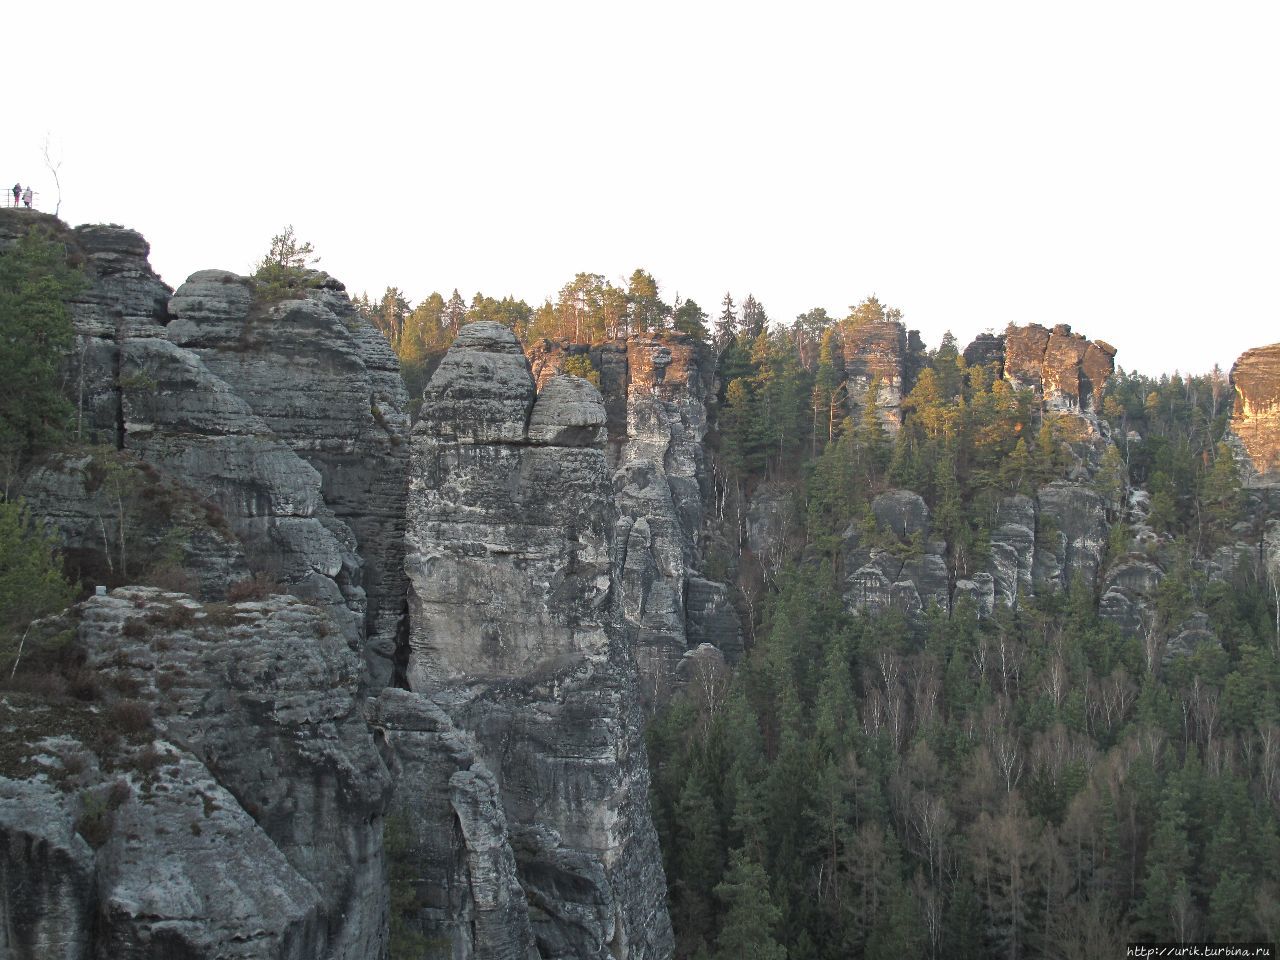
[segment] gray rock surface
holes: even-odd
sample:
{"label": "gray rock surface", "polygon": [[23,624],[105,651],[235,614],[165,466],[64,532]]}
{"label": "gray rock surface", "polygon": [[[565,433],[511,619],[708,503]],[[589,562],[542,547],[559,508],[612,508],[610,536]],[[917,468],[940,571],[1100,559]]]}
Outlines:
{"label": "gray rock surface", "polygon": [[527,437],[531,443],[570,447],[595,447],[603,445],[605,438],[605,411],[600,392],[589,382],[576,376],[556,375],[547,379],[537,397],[531,413]]}
{"label": "gray rock surface", "polygon": [[1058,481],[1041,488],[1037,495],[1039,511],[1038,526],[1038,545],[1033,576],[1053,588],[1065,589],[1077,576],[1089,585],[1095,584],[1108,541],[1108,527],[1105,504],[1101,496],[1087,486]]}
{"label": "gray rock surface", "polygon": [[[90,955],[96,896],[96,882],[93,849],[73,828],[78,814],[75,800],[46,782],[0,778],[0,956],[17,960],[80,960]],[[0,722],[6,721],[10,705],[0,704]]]}
{"label": "gray rock surface", "polygon": [[476,758],[469,739],[455,727],[446,713],[425,696],[393,688],[382,690],[369,715],[397,784],[387,822],[391,884],[410,884],[414,915],[399,920],[428,942],[447,945],[441,956],[503,960],[537,960],[525,893],[522,889],[495,778]]}
{"label": "gray rock surface", "polygon": [[990,559],[989,572],[993,578],[995,592],[1006,606],[1014,607],[1020,591],[1028,595],[1032,594],[1036,538],[1036,504],[1030,497],[1018,495],[1001,499],[997,510],[996,525],[990,536]]}
{"label": "gray rock surface", "polygon": [[326,516],[324,522],[359,558],[341,578],[326,573],[337,585],[346,605],[365,621],[359,628],[375,686],[390,681],[395,643],[404,607],[403,537],[408,455],[407,397],[387,340],[357,315],[340,283],[323,273],[312,273],[296,298],[268,305],[256,300],[252,280],[225,271],[209,270],[193,274],[169,301],[168,340],[201,358],[207,370],[265,424],[268,431],[316,471],[325,508],[351,533],[347,535]]}
{"label": "gray rock surface", "polygon": [[74,580],[89,585],[117,585],[127,582],[183,582],[186,589],[206,600],[224,600],[228,586],[249,578],[250,572],[241,542],[227,524],[219,509],[197,492],[180,485],[127,452],[98,448],[82,454],[51,455],[40,462],[23,480],[21,492],[33,514],[42,518],[57,535],[66,567]]}
{"label": "gray rock surface", "polygon": [[[685,652],[712,637],[734,658],[742,646],[727,587],[705,579],[701,574],[708,524],[707,509],[712,487],[704,445],[708,424],[708,405],[714,401],[714,360],[707,347],[687,335],[666,330],[593,345],[543,339],[528,349],[532,374],[541,391],[527,433],[531,442],[573,445],[593,439],[590,429],[559,430],[559,438],[548,437],[543,408],[554,411],[571,403],[566,387],[557,385],[567,360],[589,361],[599,379],[607,460],[612,470],[618,517],[614,538],[618,548],[614,575],[628,643],[635,648],[646,702],[662,701],[680,683],[675,671]],[[597,412],[582,427],[596,427]],[[693,587],[695,579],[708,587]]]}
{"label": "gray rock surface", "polygon": [[[667,957],[672,947],[660,861],[649,811],[635,655],[623,630],[613,586],[615,509],[604,446],[553,446],[531,442],[527,430],[535,403],[533,376],[511,332],[492,323],[465,327],[425,391],[422,418],[413,437],[406,562],[410,585],[409,681],[414,691],[431,698],[474,744],[475,757],[492,773],[507,822],[537,828],[514,844],[520,880],[533,911],[530,920],[543,953],[572,949],[572,957]],[[605,422],[603,405],[597,396],[591,421]],[[579,403],[591,394],[571,383]]]}
{"label": "gray rock surface", "polygon": [[843,567],[846,572],[844,600],[847,609],[874,614],[896,608],[911,617],[920,614],[932,605],[949,612],[951,604],[950,578],[945,558],[947,544],[930,540],[931,527],[929,511],[923,499],[909,490],[891,490],[878,495],[872,500],[870,511],[876,527],[875,536],[870,542],[864,542],[864,533],[858,524],[850,524],[842,538]]}
{"label": "gray rock surface", "polygon": [[[40,892],[40,915],[64,917],[70,943],[89,941],[89,952],[69,956],[236,958],[359,960],[382,955],[387,938],[381,820],[391,782],[364,719],[359,692],[363,667],[323,610],[287,597],[229,605],[203,605],[185,596],[149,588],[123,588],[76,606],[49,629],[65,628],[106,691],[118,691],[97,705],[51,708],[11,698],[0,704],[1,722],[21,735],[29,753],[7,763],[40,767],[50,753],[80,758],[55,777],[29,773],[27,781],[0,780],[0,831],[27,848],[9,861],[1,883]],[[37,936],[43,923],[24,907],[13,929]],[[31,816],[41,818],[38,838],[31,830]],[[88,913],[94,917],[91,927],[75,919]],[[33,857],[31,843],[47,851]]]}

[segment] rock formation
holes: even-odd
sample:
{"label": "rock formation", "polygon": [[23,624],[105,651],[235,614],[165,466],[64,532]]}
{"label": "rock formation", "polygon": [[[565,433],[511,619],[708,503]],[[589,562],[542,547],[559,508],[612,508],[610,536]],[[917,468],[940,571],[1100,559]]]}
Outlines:
{"label": "rock formation", "polygon": [[[153,523],[133,544],[137,573],[146,549],[172,550],[200,596],[218,600],[230,584],[258,574],[331,608],[349,640],[364,649],[374,685],[388,683],[404,604],[403,517],[407,463],[406,398],[395,357],[378,331],[357,317],[339,282],[313,272],[282,302],[264,303],[252,280],[223,271],[199,271],[173,295],[147,264],[148,244],[138,233],[115,225],[69,228],[50,216],[0,216],[0,251],[37,224],[59,239],[88,281],[70,305],[76,343],[68,360],[67,381],[76,412],[75,439],[100,448],[78,463],[47,463],[24,482],[23,496],[45,507],[83,572],[118,583],[127,582],[129,557],[106,515],[125,515],[124,501],[148,487],[178,508],[183,523]],[[153,504],[140,504],[123,525],[142,529]],[[130,485],[119,478],[135,472],[147,482]],[[166,537],[181,530],[194,531],[186,542]],[[109,495],[116,510],[100,509]]]}
{"label": "rock formation", "polygon": [[1004,337],[1004,376],[1016,387],[1033,389],[1049,410],[1088,413],[1100,412],[1103,389],[1114,370],[1115,348],[1102,341],[1091,341],[1079,334],[1072,333],[1069,325],[1059,324],[1051,330],[1036,323],[1023,326],[1009,325]]}
{"label": "rock formation", "polygon": [[316,471],[323,506],[340,524],[320,519],[356,556],[360,569],[330,574],[353,609],[367,604],[364,628],[371,665],[380,685],[388,682],[405,589],[403,569],[403,507],[407,477],[407,398],[395,358],[384,337],[357,316],[340,283],[322,274],[313,274],[299,297],[271,304],[256,302],[251,280],[224,271],[208,270],[193,274],[170,299],[166,339],[198,356],[210,373],[233,391],[283,444]]}
{"label": "rock formation", "polygon": [[882,423],[891,434],[896,434],[902,423],[901,402],[912,387],[921,365],[923,346],[916,331],[908,331],[901,321],[887,318],[867,321],[855,326],[846,326],[843,333],[843,355],[849,408],[856,418],[871,385],[878,377],[877,411]]}
{"label": "rock formation", "polygon": [[150,588],[127,588],[88,600],[45,629],[68,630],[96,680],[97,702],[56,710],[22,694],[4,696],[6,734],[14,743],[0,772],[0,912],[14,958],[49,956],[307,958],[359,960],[383,955],[388,915],[380,890],[384,881],[381,833],[390,780],[364,719],[360,696],[362,665],[323,610],[288,598],[212,606]]}
{"label": "rock formation", "polygon": [[1230,379],[1235,392],[1235,401],[1229,439],[1235,449],[1244,484],[1249,487],[1266,488],[1280,486],[1280,343],[1245,351],[1232,367]]}
{"label": "rock formation", "polygon": [[649,702],[664,698],[677,680],[678,667],[685,654],[706,641],[717,645],[733,661],[741,654],[741,638],[727,586],[701,576],[711,483],[704,445],[714,385],[714,360],[707,347],[688,335],[665,330],[592,346],[543,339],[527,351],[539,389],[572,358],[587,359],[598,375],[605,412],[606,442],[618,515],[614,539],[618,546],[614,577],[621,596],[622,622],[630,645],[635,648],[645,697]]}
{"label": "rock formation", "polygon": [[[620,623],[618,592],[613,590],[615,509],[604,444],[606,410],[596,389],[576,378],[555,376],[537,394],[530,366],[512,332],[496,323],[465,326],[428,384],[412,445],[406,564],[410,583],[409,682],[414,692],[431,700],[474,745],[475,760],[466,771],[488,770],[508,824],[522,825],[510,844],[536,941],[543,957],[665,957],[671,949],[658,845],[649,815],[635,654]],[[502,830],[490,817],[485,832],[499,846]]]}

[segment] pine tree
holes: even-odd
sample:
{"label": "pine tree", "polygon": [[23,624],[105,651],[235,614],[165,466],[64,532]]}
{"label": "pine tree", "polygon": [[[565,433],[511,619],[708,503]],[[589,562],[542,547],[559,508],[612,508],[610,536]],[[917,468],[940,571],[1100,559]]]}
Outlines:
{"label": "pine tree", "polygon": [[452,336],[456,337],[464,321],[467,311],[465,302],[455,287],[445,306],[441,317],[442,325],[450,332]]}
{"label": "pine tree", "polygon": [[710,786],[700,764],[694,764],[680,794],[676,810],[676,857],[677,875],[671,879],[673,886],[682,892],[678,902],[677,926],[686,942],[708,941],[713,933],[714,906],[713,896],[723,874],[724,866],[723,858],[724,844],[715,808],[710,795]]}
{"label": "pine tree", "polygon": [[893,442],[880,417],[878,402],[882,381],[876,375],[868,386],[861,403],[855,439],[862,476],[869,487],[874,485],[884,477],[893,453]]}
{"label": "pine tree", "polygon": [[1108,444],[1102,456],[1099,469],[1094,479],[1094,488],[1106,502],[1107,508],[1113,517],[1118,516],[1122,511],[1128,485],[1128,471],[1118,448],[1113,444]]}
{"label": "pine tree", "polygon": [[782,916],[771,897],[769,879],[763,867],[746,850],[738,849],[731,854],[729,867],[724,880],[716,889],[716,895],[726,907],[717,946],[716,960],[787,960],[787,951],[775,938],[775,931],[781,923]]}
{"label": "pine tree", "polygon": [[740,334],[747,342],[752,342],[767,331],[768,325],[768,318],[762,305],[756,300],[752,294],[748,294],[747,299],[743,302],[740,329]]}
{"label": "pine tree", "polygon": [[24,643],[28,629],[33,621],[61,610],[74,599],[74,590],[63,576],[54,540],[31,515],[23,503],[0,501],[0,667],[6,680],[15,666],[18,657],[29,650]]}
{"label": "pine tree", "polygon": [[706,342],[710,333],[706,325],[707,315],[694,300],[691,299],[677,305],[673,315],[673,326],[677,331],[691,335],[700,342]]}
{"label": "pine tree", "polygon": [[1172,779],[1164,793],[1147,857],[1142,897],[1133,913],[1139,930],[1151,940],[1173,940],[1174,931],[1170,909],[1178,892],[1178,885],[1186,876],[1191,864],[1191,855],[1187,834],[1185,797],[1178,782]]}
{"label": "pine tree", "polygon": [[714,332],[714,345],[718,351],[723,351],[730,343],[736,339],[737,331],[737,314],[734,302],[730,294],[726,291],[722,303],[722,310],[716,322]]}
{"label": "pine tree", "polygon": [[641,269],[636,269],[631,276],[626,294],[626,304],[628,323],[628,329],[634,332],[649,332],[664,329],[671,315],[671,308],[660,299],[657,283],[652,275]]}
{"label": "pine tree", "polygon": [[69,352],[74,335],[67,302],[83,285],[83,275],[68,266],[63,246],[46,233],[35,228],[0,253],[0,381],[0,458],[14,462],[38,447],[55,442],[65,435],[75,412],[63,393],[60,375],[64,356]]}

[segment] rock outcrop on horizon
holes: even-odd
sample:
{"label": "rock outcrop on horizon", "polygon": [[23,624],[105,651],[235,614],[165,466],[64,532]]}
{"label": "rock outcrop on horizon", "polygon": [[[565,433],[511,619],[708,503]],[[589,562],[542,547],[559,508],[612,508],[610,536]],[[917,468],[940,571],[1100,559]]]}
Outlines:
{"label": "rock outcrop on horizon", "polygon": [[1280,486],[1280,343],[1247,350],[1233,365],[1229,379],[1236,393],[1229,439],[1235,449],[1237,461],[1241,468],[1243,482],[1247,487],[1266,488]]}
{"label": "rock outcrop on horizon", "polygon": [[902,400],[911,390],[923,359],[923,345],[917,331],[909,331],[900,320],[886,318],[867,321],[845,328],[843,338],[843,359],[846,376],[847,400],[851,413],[857,418],[873,381],[879,384],[876,398],[877,412],[882,424],[891,435],[896,434],[902,423]]}
{"label": "rock outcrop on horizon", "polygon": [[1114,371],[1115,348],[1102,341],[1093,341],[1073,332],[1068,324],[1059,324],[1050,330],[1037,323],[1021,326],[1010,325],[1004,334],[1003,375],[1015,387],[1032,389],[1049,410],[1086,413],[1101,412],[1101,398],[1106,382]]}
{"label": "rock outcrop on horizon", "polygon": [[[174,564],[191,573],[190,589],[209,599],[220,599],[231,584],[257,576],[331,608],[349,641],[364,650],[374,685],[389,683],[404,604],[403,523],[408,447],[407,399],[394,355],[380,333],[357,316],[339,282],[314,271],[285,299],[267,303],[251,279],[221,270],[198,271],[174,294],[149,268],[147,242],[134,231],[109,224],[69,228],[51,216],[25,214],[0,218],[0,250],[37,225],[61,241],[87,282],[70,304],[75,340],[67,371],[68,391],[76,411],[73,436],[94,448],[83,460],[43,464],[27,477],[22,493],[53,517],[63,542],[86,574],[127,583],[131,565],[120,523],[139,526],[151,503],[125,505],[147,484],[178,504],[189,522],[161,526],[132,545],[134,575],[141,572],[148,548],[174,552]],[[109,495],[116,501],[106,513],[93,500]],[[165,535],[192,530],[184,542]],[[145,484],[129,478],[141,471]]]}
{"label": "rock outcrop on horizon", "polygon": [[[1000,464],[973,485],[980,503],[955,545],[943,539],[957,516],[906,488],[910,472],[871,470],[870,489],[831,503],[839,541],[805,542],[805,474],[786,463],[727,481],[717,459],[716,360],[712,346],[670,329],[590,345],[544,339],[526,348],[500,323],[466,324],[427,382],[416,426],[394,352],[331,276],[301,271],[285,289],[223,270],[199,270],[172,292],[151,269],[144,238],[114,224],[71,228],[41,214],[0,212],[0,253],[36,224],[58,239],[87,280],[70,305],[75,342],[63,365],[74,442],[23,467],[12,487],[55,536],[87,599],[30,628],[42,675],[0,694],[0,958],[150,960],[382,960],[403,951],[437,960],[671,960],[674,946],[664,865],[651,808],[646,713],[681,695],[712,716],[761,618],[759,601],[787,577],[830,572],[847,613],[901,613],[914,641],[956,610],[1001,619],[1026,598],[1062,593],[1091,600],[1151,673],[1233,649],[1220,597],[1278,578],[1280,530],[1267,498],[1280,483],[1280,344],[1248,350],[1231,371],[1236,405],[1228,438],[1246,487],[1193,550],[1152,509],[1153,496],[1099,467],[1114,441],[1100,406],[1116,352],[1104,342],[1034,324],[978,336],[963,355],[1036,397],[1011,417],[1037,464],[1008,481]],[[832,331],[835,375],[855,418],[876,381],[875,414],[894,433],[926,355],[920,339],[892,314]],[[662,824],[683,816],[683,801],[657,800]]]}

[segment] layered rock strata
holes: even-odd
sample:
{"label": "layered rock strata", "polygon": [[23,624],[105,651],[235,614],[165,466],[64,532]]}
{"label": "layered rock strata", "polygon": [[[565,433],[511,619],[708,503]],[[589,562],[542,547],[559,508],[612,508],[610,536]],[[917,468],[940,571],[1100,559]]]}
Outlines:
{"label": "layered rock strata", "polygon": [[960,597],[967,598],[982,617],[992,615],[996,602],[1014,608],[1020,597],[1066,589],[1077,578],[1091,585],[1099,579],[1101,563],[1107,548],[1109,526],[1103,499],[1087,485],[1058,481],[1042,487],[1034,498],[1021,495],[1002,498],[997,506],[996,521],[989,535],[986,568],[954,579],[948,565],[949,544],[934,539],[929,511],[921,496],[909,490],[890,490],[875,497],[870,504],[873,528],[854,522],[844,531],[842,549],[846,608],[874,613],[893,609],[916,619],[933,606],[949,612]]}
{"label": "layered rock strata", "polygon": [[[396,359],[384,337],[357,316],[341,284],[326,275],[314,273],[294,298],[267,305],[256,300],[251,280],[225,271],[205,270],[192,275],[171,297],[166,339],[198,356],[212,375],[228,385],[275,437],[317,472],[323,505],[350,533],[361,569],[336,580],[353,609],[366,603],[364,631],[376,681],[387,683],[403,606],[403,507],[407,482],[408,446],[407,398]],[[341,540],[345,535],[333,523],[327,524]]]}
{"label": "layered rock strata", "polygon": [[[229,584],[258,573],[332,609],[350,643],[364,647],[374,685],[389,683],[404,601],[403,508],[407,478],[406,398],[394,354],[375,329],[357,317],[341,285],[324,274],[310,273],[281,302],[265,303],[251,280],[223,271],[199,271],[173,295],[147,264],[148,244],[138,233],[116,226],[85,226],[71,230],[53,217],[0,215],[0,251],[37,225],[59,239],[87,281],[69,306],[76,340],[67,361],[66,388],[76,410],[75,439],[124,452],[116,464],[102,451],[85,460],[111,467],[107,488],[127,486],[110,478],[136,468],[129,459],[160,469],[162,477],[150,485],[193,508],[206,503],[210,522],[169,526],[196,530],[190,543],[170,544],[192,575],[199,595],[216,600]],[[125,578],[129,564],[118,562],[123,540],[97,502],[111,493],[92,472],[65,462],[41,466],[24,484],[24,496],[50,507],[65,545],[86,572],[107,571],[116,584]],[[123,516],[126,496],[115,490],[115,517]],[[144,535],[135,548],[152,546]]]}
{"label": "layered rock strata", "polygon": [[639,661],[643,693],[649,702],[661,701],[679,680],[678,667],[685,654],[706,641],[718,645],[732,661],[740,655],[742,645],[737,617],[729,598],[728,586],[702,577],[707,507],[712,489],[705,449],[709,407],[714,387],[714,361],[706,346],[687,335],[665,330],[596,345],[540,340],[527,351],[535,379],[540,389],[573,358],[585,358],[598,375],[605,411],[606,448],[611,466],[618,519],[614,539],[618,545],[615,581],[621,593],[622,623]]}
{"label": "layered rock strata", "polygon": [[1280,343],[1245,351],[1232,367],[1230,380],[1235,393],[1235,400],[1229,438],[1241,469],[1242,481],[1247,487],[1264,488],[1280,486]]}
{"label": "layered rock strata", "polygon": [[1063,412],[1100,413],[1103,390],[1114,369],[1115,348],[1102,341],[1091,341],[1079,334],[1072,333],[1070,325],[1059,324],[1051,330],[1038,324],[1009,326],[1004,335],[1004,375],[1015,387],[1033,389],[1049,410]]}
{"label": "layered rock strata", "polygon": [[915,331],[908,332],[902,321],[881,318],[846,327],[843,332],[843,354],[848,402],[851,412],[857,418],[873,382],[879,382],[875,401],[879,418],[889,434],[896,434],[902,423],[901,401],[911,389],[920,366],[920,358],[923,347]]}
{"label": "layered rock strata", "polygon": [[544,957],[666,957],[672,947],[656,836],[649,815],[635,654],[619,621],[619,596],[613,588],[615,513],[605,448],[606,409],[594,387],[573,377],[552,377],[538,395],[530,366],[511,331],[498,324],[476,323],[464,328],[429,382],[413,437],[407,539],[410,621],[407,675],[413,691],[431,700],[474,745],[474,762],[490,772],[507,822],[523,827],[509,842],[537,946]]}
{"label": "layered rock strata", "polygon": [[6,694],[0,715],[18,750],[8,750],[0,781],[0,901],[7,944],[14,957],[205,957],[362,960],[383,955],[388,941],[381,824],[391,782],[365,721],[360,696],[362,665],[322,610],[286,597],[214,607],[151,588],[124,588],[86,601],[47,630],[68,630],[102,689],[97,704],[52,705]]}

